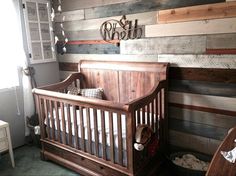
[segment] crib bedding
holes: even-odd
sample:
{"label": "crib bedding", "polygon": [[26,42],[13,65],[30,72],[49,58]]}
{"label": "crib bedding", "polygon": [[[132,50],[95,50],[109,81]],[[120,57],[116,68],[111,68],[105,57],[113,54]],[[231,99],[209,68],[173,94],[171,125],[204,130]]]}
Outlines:
{"label": "crib bedding", "polygon": [[[82,108],[83,113],[83,124],[82,126],[80,115],[80,110],[76,108],[76,117],[78,128],[78,138],[81,138],[81,128],[83,125],[84,131],[84,136],[85,140],[88,140],[88,127],[87,118],[84,118],[85,117],[87,116],[87,112],[86,108]],[[75,136],[75,130],[74,117],[73,108],[71,105],[70,108],[64,107],[65,128],[67,135],[69,132],[69,125],[68,116],[67,114],[71,115],[70,116],[72,135]],[[118,140],[117,119],[117,113],[112,113],[113,125],[113,130],[114,144],[117,149],[118,146]],[[126,119],[125,115],[121,114],[122,139],[122,144],[123,150],[126,150]],[[109,120],[109,113],[108,111],[104,111],[105,122],[106,144],[108,146],[110,146],[110,141]],[[90,108],[89,109],[90,121],[91,139],[93,143],[95,140],[95,134],[94,113],[94,109]],[[102,137],[101,116],[101,110],[97,109],[97,124],[98,136],[98,140],[101,145],[102,142]],[[51,129],[53,124],[54,125],[55,129],[55,133],[57,133],[58,127],[57,129],[56,115],[56,111],[54,108],[52,112],[53,116],[53,123],[52,123],[51,119],[51,115],[49,112],[48,117],[48,121],[44,121],[45,125],[50,124]],[[58,118],[60,122],[60,131],[63,131],[62,113],[61,108],[58,108]],[[154,125],[156,122],[156,114],[153,114],[153,115]],[[149,120],[151,123],[152,119],[152,115],[150,112],[149,114]],[[147,112],[145,112],[145,116],[147,120]],[[140,113],[140,117],[142,118],[142,113]],[[67,112],[69,108],[69,113],[67,113]]]}

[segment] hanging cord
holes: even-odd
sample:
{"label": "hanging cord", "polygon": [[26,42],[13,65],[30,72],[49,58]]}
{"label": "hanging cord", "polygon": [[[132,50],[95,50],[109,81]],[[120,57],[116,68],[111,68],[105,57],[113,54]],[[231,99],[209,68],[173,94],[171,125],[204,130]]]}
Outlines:
{"label": "hanging cord", "polygon": [[[34,75],[35,75],[35,71],[33,67],[27,67],[23,69],[23,72],[25,75],[30,77],[30,81],[32,89],[37,87],[37,85]],[[36,108],[35,101],[35,97],[33,96],[34,103],[35,113],[36,115]]]}
{"label": "hanging cord", "polygon": [[19,106],[18,97],[17,93],[17,89],[18,88],[14,87],[15,97],[16,101],[17,115],[19,116],[21,114]]}

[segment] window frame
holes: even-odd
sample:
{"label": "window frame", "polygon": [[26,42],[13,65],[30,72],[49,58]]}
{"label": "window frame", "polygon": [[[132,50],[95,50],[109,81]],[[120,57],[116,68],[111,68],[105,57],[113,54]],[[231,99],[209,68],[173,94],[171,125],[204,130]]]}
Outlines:
{"label": "window frame", "polygon": [[[52,25],[51,15],[50,10],[51,12],[51,4],[49,0],[22,0],[23,6],[24,21],[25,23],[26,34],[29,58],[30,64],[46,63],[51,62],[55,62],[56,60],[56,54],[54,42],[53,24]],[[27,3],[35,3],[36,11],[36,20],[29,20],[28,12]],[[40,18],[39,11],[39,4],[45,4],[47,8],[47,20],[41,20]],[[34,24],[38,27],[38,31],[36,31],[39,35],[39,39],[35,40],[31,38],[30,24]],[[49,26],[48,31],[49,29],[49,37],[48,39],[44,39],[42,33],[42,26],[45,24]],[[45,53],[49,52],[49,49],[45,50],[44,48],[48,48],[47,45],[50,45],[50,51],[51,57],[45,57]],[[33,47],[35,47],[35,49],[39,49],[38,52],[39,55],[36,57],[35,53],[36,53]],[[38,45],[40,48],[34,46]]]}

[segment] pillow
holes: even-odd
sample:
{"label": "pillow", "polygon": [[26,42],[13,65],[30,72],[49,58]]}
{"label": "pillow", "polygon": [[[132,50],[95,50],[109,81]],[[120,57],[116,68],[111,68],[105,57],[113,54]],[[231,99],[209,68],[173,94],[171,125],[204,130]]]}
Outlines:
{"label": "pillow", "polygon": [[89,88],[85,89],[80,89],[79,95],[80,94],[82,96],[92,98],[102,99],[103,95],[103,89],[101,88]]}
{"label": "pillow", "polygon": [[78,95],[80,90],[77,86],[76,88],[74,84],[72,84],[68,86],[67,89],[67,94],[76,95]]}

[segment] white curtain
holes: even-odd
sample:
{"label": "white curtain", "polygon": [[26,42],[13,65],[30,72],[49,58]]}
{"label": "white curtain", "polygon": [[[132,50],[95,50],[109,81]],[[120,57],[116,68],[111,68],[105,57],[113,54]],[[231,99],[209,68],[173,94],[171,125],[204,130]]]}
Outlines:
{"label": "white curtain", "polygon": [[[29,77],[23,74],[22,69],[28,67],[28,63],[23,44],[22,25],[21,26],[22,17],[21,4],[22,6],[21,0],[5,0],[1,1],[0,10],[0,18],[1,28],[0,26],[1,42],[0,46],[1,48],[1,63],[0,70],[1,70],[0,75],[6,75],[6,80],[2,86],[12,87],[21,85],[21,79],[22,77],[22,82],[24,102],[24,106],[25,128],[25,136],[29,135],[29,131],[26,124],[26,116],[31,116],[35,113],[33,99],[32,90]],[[17,66],[21,71],[17,77]],[[21,104],[16,97],[17,107]],[[9,74],[11,75],[9,78]]]}

